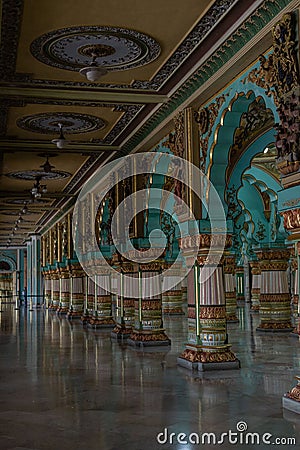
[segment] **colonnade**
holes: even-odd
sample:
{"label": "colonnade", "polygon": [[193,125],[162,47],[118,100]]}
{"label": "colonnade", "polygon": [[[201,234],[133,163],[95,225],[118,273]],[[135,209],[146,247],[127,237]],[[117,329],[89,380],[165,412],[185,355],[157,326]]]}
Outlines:
{"label": "colonnade", "polygon": [[[201,301],[197,307],[197,321],[195,293],[196,279],[200,275],[201,265],[197,264],[182,281],[168,291],[161,293],[160,286],[166,286],[166,280],[162,274],[164,266],[164,261],[142,264],[134,264],[126,261],[115,265],[117,275],[105,273],[99,274],[95,272],[93,276],[88,276],[77,262],[58,263],[54,266],[47,266],[43,268],[45,306],[58,314],[63,315],[70,320],[80,319],[87,328],[112,328],[111,336],[116,339],[127,340],[130,345],[169,345],[170,341],[165,332],[163,323],[165,316],[187,314],[189,325],[189,341],[197,343],[202,342],[206,348],[206,361],[220,361],[212,354],[213,344],[218,348],[223,345],[222,351],[231,347],[223,342],[227,341],[226,323],[233,318],[237,321],[237,273],[241,279],[241,269],[237,272],[234,258],[222,259],[220,266],[206,284],[201,286]],[[124,289],[124,280],[125,276],[127,284],[130,278],[138,283],[139,295],[131,296],[133,289]],[[154,289],[159,293],[153,297],[150,291]],[[216,333],[214,326],[218,324]],[[231,272],[223,274],[226,270]],[[239,282],[241,287],[244,282]],[[230,277],[229,282],[226,274]],[[240,299],[242,292],[240,288]]]}

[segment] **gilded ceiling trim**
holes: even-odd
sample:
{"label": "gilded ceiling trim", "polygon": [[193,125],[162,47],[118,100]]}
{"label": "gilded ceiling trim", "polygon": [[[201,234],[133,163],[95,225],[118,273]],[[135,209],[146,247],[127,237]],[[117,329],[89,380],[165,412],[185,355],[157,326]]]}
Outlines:
{"label": "gilded ceiling trim", "polygon": [[48,87],[33,87],[29,84],[22,83],[22,87],[14,86],[8,86],[7,83],[0,84],[0,96],[7,98],[12,97],[17,97],[26,100],[29,98],[37,97],[41,99],[52,100],[78,101],[93,103],[97,103],[101,102],[106,103],[125,104],[130,105],[139,104],[166,103],[169,98],[165,95],[154,93],[144,93],[128,91],[115,92],[115,89],[113,92],[98,90],[96,94],[94,91],[74,89],[55,89]]}

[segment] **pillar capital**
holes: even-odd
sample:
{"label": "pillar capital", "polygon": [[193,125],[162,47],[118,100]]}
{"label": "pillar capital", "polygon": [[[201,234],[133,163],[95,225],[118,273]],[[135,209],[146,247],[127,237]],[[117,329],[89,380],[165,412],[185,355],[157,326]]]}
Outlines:
{"label": "pillar capital", "polygon": [[288,267],[288,262],[290,258],[290,250],[286,248],[270,248],[268,249],[260,249],[255,252],[258,258],[259,262],[259,266],[261,271],[286,271]]}
{"label": "pillar capital", "polygon": [[235,256],[233,255],[226,255],[225,253],[224,258],[224,273],[227,274],[234,274],[236,270],[236,268],[235,261],[236,263]]}
{"label": "pillar capital", "polygon": [[251,271],[252,275],[260,275],[261,273],[261,269],[260,262],[258,261],[251,261],[250,263]]}
{"label": "pillar capital", "polygon": [[290,257],[290,250],[286,248],[282,248],[278,247],[280,248],[269,248],[256,250],[255,252],[260,262],[265,261],[277,261],[288,261]]}
{"label": "pillar capital", "polygon": [[200,233],[202,234],[189,235],[179,239],[179,245],[183,252],[196,249],[205,250],[209,251],[211,247],[216,250],[221,249],[227,249],[231,247],[232,241],[232,236],[223,234],[218,234]]}

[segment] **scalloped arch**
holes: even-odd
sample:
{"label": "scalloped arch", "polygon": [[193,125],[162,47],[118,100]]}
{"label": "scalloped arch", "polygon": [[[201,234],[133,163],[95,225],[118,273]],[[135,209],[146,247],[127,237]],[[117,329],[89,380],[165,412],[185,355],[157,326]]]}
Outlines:
{"label": "scalloped arch", "polygon": [[[270,123],[268,129],[262,130],[262,134],[255,137],[243,150],[235,162],[234,169],[227,181],[228,174],[227,172],[230,153],[234,140],[235,132],[240,126],[242,115],[247,113],[249,107],[252,103],[261,102],[273,117],[275,122],[278,117],[275,105],[270,97],[254,91],[252,88],[246,91],[237,92],[232,96],[226,100],[226,103],[214,125],[214,131],[212,134],[212,140],[209,144],[210,151],[208,155],[207,168],[207,173],[210,180],[213,183],[226,207],[226,189],[232,184],[231,179],[236,173],[237,169],[240,170],[241,160],[243,168],[240,177],[238,185],[240,185],[242,172],[248,167],[253,156],[261,151],[262,146],[274,141],[274,132],[273,127],[270,131]],[[249,156],[245,159],[246,152]]]}
{"label": "scalloped arch", "polygon": [[17,269],[16,263],[14,259],[8,256],[1,254],[0,255],[0,262],[4,262],[10,265],[10,271],[16,271]]}

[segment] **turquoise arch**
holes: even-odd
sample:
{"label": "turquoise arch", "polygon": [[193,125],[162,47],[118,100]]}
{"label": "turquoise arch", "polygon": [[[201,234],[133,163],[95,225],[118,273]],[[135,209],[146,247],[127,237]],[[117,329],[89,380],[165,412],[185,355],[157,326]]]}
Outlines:
{"label": "turquoise arch", "polygon": [[[226,209],[226,204],[225,193],[227,188],[225,174],[228,164],[229,154],[232,143],[233,145],[234,132],[239,127],[242,114],[247,112],[249,105],[257,99],[262,99],[267,109],[272,111],[275,123],[279,121],[277,109],[272,97],[268,96],[263,88],[253,83],[247,79],[248,74],[255,68],[259,70],[260,64],[258,60],[257,62],[219,94],[202,107],[207,108],[222,96],[225,101],[220,107],[208,140],[208,149],[205,166],[205,172],[217,190]],[[249,156],[245,158],[243,154],[237,164],[249,168],[249,162],[255,154],[263,150],[264,146],[274,141],[275,130],[272,129],[262,137],[256,139],[257,148],[251,146],[252,154],[248,153],[249,148],[245,149]],[[242,184],[240,178],[238,185]],[[208,137],[203,134],[203,138]]]}

